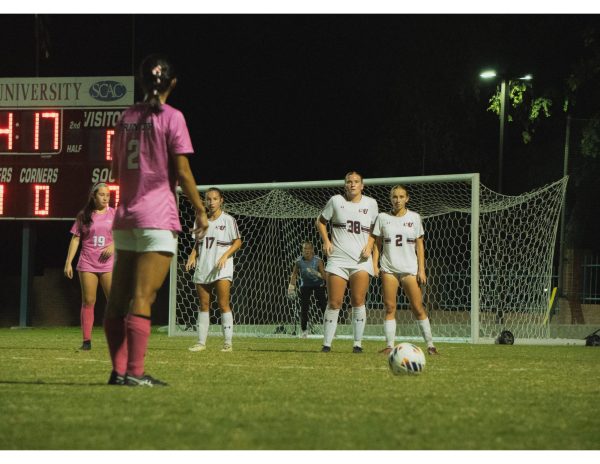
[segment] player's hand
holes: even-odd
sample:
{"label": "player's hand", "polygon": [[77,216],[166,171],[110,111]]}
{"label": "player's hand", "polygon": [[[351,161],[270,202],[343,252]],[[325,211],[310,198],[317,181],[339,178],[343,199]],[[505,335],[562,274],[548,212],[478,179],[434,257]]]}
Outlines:
{"label": "player's hand", "polygon": [[100,257],[100,262],[105,262],[109,260],[110,258],[114,253],[114,243],[102,249],[102,251]]}
{"label": "player's hand", "polygon": [[220,270],[224,269],[225,266],[228,258],[224,255],[222,256],[221,256],[217,262],[217,266],[216,267]]}
{"label": "player's hand", "polygon": [[379,266],[378,266],[374,264],[373,268],[374,272],[374,277],[379,278],[380,276],[380,270]]}
{"label": "player's hand", "polygon": [[203,238],[206,234],[208,230],[209,225],[206,210],[200,211],[196,210],[196,220],[195,222],[196,228],[192,230],[192,234],[195,235],[196,239],[199,240]]}
{"label": "player's hand", "polygon": [[426,275],[424,271],[419,270],[417,273],[417,283],[420,285],[424,285],[428,282],[427,281]]}
{"label": "player's hand", "polygon": [[72,279],[73,277],[73,271],[72,266],[69,262],[69,264],[65,264],[64,270],[64,274],[67,278]]}
{"label": "player's hand", "polygon": [[322,247],[323,251],[324,254],[328,257],[332,254],[333,250],[333,246],[331,242],[329,241],[325,242],[324,242]]}
{"label": "player's hand", "polygon": [[195,254],[191,254],[188,258],[188,259],[185,266],[185,270],[188,271],[195,268],[196,264],[196,258]]}
{"label": "player's hand", "polygon": [[291,284],[288,287],[287,293],[287,297],[290,299],[294,299],[296,296],[296,286]]}
{"label": "player's hand", "polygon": [[361,253],[361,258],[364,259],[368,259],[372,254],[372,247],[367,244],[362,250]]}

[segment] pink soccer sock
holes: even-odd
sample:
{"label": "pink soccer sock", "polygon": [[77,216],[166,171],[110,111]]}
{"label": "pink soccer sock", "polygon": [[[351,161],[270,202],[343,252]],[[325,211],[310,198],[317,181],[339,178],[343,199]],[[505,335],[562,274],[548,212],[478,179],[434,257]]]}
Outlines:
{"label": "pink soccer sock", "polygon": [[144,374],[144,359],[151,330],[151,320],[145,317],[136,315],[130,313],[126,316],[127,338],[128,352],[127,373],[134,376],[139,377]]}
{"label": "pink soccer sock", "polygon": [[127,367],[128,349],[125,317],[110,318],[104,318],[104,330],[114,371],[121,375],[125,375]]}
{"label": "pink soccer sock", "polygon": [[94,304],[90,305],[82,304],[80,312],[81,328],[82,328],[83,340],[91,340],[93,324],[94,322]]}

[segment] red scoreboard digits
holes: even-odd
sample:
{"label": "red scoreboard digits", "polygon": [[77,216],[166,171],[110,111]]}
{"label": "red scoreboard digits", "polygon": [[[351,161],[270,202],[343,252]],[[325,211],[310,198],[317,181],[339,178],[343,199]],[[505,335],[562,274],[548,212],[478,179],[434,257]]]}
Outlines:
{"label": "red scoreboard digits", "polygon": [[119,189],[112,177],[110,168],[114,128],[123,110],[133,103],[133,76],[113,76],[109,77],[10,78],[0,78],[0,219],[73,219],[85,202],[90,189],[95,183],[102,182],[109,184],[112,206],[119,202]]}

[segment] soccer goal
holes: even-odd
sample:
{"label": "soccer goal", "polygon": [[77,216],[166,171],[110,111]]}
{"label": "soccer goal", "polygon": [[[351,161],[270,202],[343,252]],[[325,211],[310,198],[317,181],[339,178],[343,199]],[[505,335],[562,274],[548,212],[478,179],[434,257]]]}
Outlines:
{"label": "soccer goal", "polygon": [[[496,193],[480,184],[479,174],[455,175],[366,179],[364,193],[376,199],[382,212],[390,210],[389,195],[392,186],[402,184],[408,187],[410,198],[409,208],[420,213],[424,222],[427,284],[424,288],[424,301],[431,321],[434,338],[441,341],[465,341],[480,343],[493,341],[502,330],[510,330],[517,340],[543,340],[549,337],[547,314],[551,290],[552,264],[560,209],[568,178],[518,196],[507,196]],[[293,264],[300,256],[302,243],[307,240],[314,244],[316,254],[321,256],[321,241],[315,226],[315,220],[330,197],[343,191],[343,180],[305,182],[219,185],[225,196],[224,209],[236,218],[243,241],[242,249],[235,254],[235,274],[232,289],[232,306],[235,322],[235,336],[285,337],[299,334],[299,301],[287,299],[287,289]],[[171,269],[169,331],[171,336],[195,334],[199,302],[190,272],[185,271],[185,264],[194,243],[190,232],[193,226],[193,207],[179,190],[180,214],[184,233],[180,234],[178,252]],[[383,338],[383,307],[380,280],[372,277],[367,298],[367,323],[364,337]],[[403,294],[399,291],[397,319],[397,339],[420,339],[420,332]],[[337,337],[352,336],[349,298],[347,294],[337,329]],[[322,336],[322,313],[313,304],[309,326],[314,337]],[[211,310],[211,333],[220,333],[220,315],[215,301]],[[209,186],[198,186],[203,193]]]}

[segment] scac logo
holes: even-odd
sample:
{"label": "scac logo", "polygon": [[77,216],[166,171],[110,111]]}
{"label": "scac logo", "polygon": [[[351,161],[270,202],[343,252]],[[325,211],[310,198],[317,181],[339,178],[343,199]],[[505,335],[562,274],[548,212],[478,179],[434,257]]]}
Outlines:
{"label": "scac logo", "polygon": [[91,97],[97,100],[105,102],[118,100],[126,95],[127,89],[123,83],[115,81],[110,81],[102,81],[96,82],[90,86],[89,93]]}

